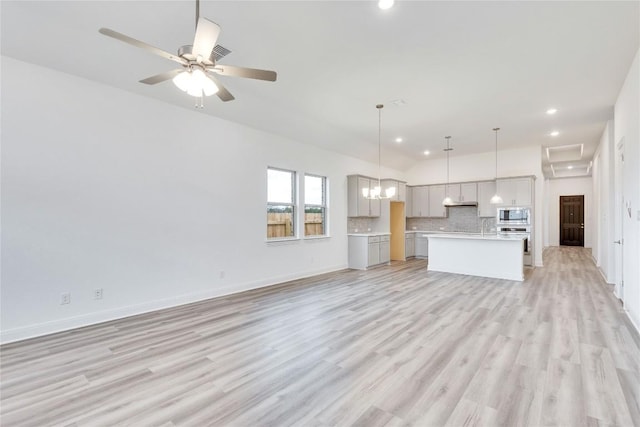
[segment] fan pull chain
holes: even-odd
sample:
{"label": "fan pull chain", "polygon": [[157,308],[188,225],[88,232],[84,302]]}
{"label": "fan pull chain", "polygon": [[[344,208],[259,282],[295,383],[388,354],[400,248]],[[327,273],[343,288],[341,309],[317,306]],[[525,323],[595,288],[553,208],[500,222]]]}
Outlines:
{"label": "fan pull chain", "polygon": [[197,109],[202,109],[204,108],[204,104],[203,101],[204,97],[202,96],[195,98],[196,102],[195,107]]}

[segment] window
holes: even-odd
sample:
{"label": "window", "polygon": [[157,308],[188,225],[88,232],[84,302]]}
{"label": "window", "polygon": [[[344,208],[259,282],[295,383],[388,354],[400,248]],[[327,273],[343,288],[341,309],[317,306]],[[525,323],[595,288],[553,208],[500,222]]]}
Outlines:
{"label": "window", "polygon": [[296,192],[295,185],[295,172],[286,170],[272,168],[268,168],[267,187],[267,239],[290,238],[295,236],[295,218],[296,214],[295,197]]}
{"label": "window", "polygon": [[304,218],[305,236],[323,236],[327,234],[326,229],[326,178],[319,176],[305,174],[304,190],[305,202],[304,210],[305,214]]}

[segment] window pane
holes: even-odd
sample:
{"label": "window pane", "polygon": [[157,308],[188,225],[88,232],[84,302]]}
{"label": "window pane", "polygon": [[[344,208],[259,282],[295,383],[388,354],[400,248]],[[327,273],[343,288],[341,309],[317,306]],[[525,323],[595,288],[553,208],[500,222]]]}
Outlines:
{"label": "window pane", "polygon": [[305,236],[312,236],[325,235],[325,207],[305,207]]}
{"label": "window pane", "polygon": [[267,221],[268,225],[267,230],[267,238],[275,238],[294,237],[294,216],[295,210],[293,206],[289,205],[267,205]]}
{"label": "window pane", "polygon": [[307,175],[305,175],[305,204],[324,205],[324,178],[322,177]]}
{"label": "window pane", "polygon": [[268,188],[267,201],[270,203],[293,203],[293,172],[268,168]]}

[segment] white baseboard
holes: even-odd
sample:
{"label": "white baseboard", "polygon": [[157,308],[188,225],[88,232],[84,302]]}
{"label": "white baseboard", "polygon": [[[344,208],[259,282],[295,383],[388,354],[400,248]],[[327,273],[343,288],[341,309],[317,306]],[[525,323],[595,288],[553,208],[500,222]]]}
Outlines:
{"label": "white baseboard", "polygon": [[625,313],[629,319],[631,324],[633,325],[639,335],[640,335],[640,326],[634,320],[630,314],[631,313],[627,310],[624,310]]}
{"label": "white baseboard", "polygon": [[0,343],[3,344],[41,336],[118,319],[205,300],[278,284],[289,281],[301,279],[317,275],[347,269],[346,263],[336,266],[284,275],[260,280],[220,287],[210,291],[181,295],[113,309],[90,313],[26,326],[17,328],[0,331]]}

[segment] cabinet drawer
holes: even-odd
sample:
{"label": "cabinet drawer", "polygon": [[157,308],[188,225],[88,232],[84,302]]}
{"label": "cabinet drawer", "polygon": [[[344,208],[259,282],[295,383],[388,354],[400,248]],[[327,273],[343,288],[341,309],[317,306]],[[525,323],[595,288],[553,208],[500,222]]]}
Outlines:
{"label": "cabinet drawer", "polygon": [[382,235],[384,236],[379,236],[380,240],[380,242],[389,242],[390,240],[390,236],[388,235]]}
{"label": "cabinet drawer", "polygon": [[376,243],[380,242],[380,236],[372,236],[368,237],[368,243]]}
{"label": "cabinet drawer", "polygon": [[415,239],[415,234],[413,233],[406,233],[405,235],[405,239],[407,240],[411,239]]}

